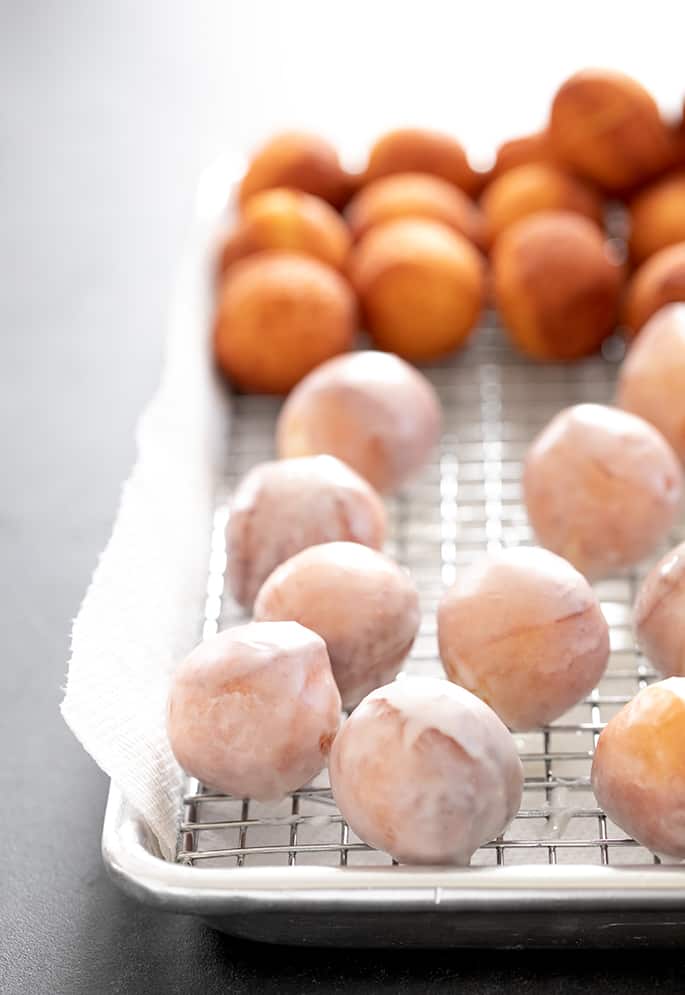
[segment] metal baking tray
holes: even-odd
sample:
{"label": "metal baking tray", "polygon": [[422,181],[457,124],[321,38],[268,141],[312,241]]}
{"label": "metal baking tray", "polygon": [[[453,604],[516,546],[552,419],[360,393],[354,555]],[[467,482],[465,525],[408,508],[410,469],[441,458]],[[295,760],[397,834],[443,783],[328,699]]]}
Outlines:
{"label": "metal baking tray", "polygon": [[[164,862],[145,823],[112,785],[103,830],[103,858],[112,877],[128,893],[165,911],[195,914],[228,933],[274,943],[343,946],[561,946],[680,945],[685,935],[685,868],[662,864],[610,822],[597,805],[589,785],[590,763],[599,733],[608,719],[656,675],[633,645],[630,608],[647,563],[640,570],[595,585],[611,630],[612,653],[606,674],[591,695],[552,725],[516,737],[526,776],[522,810],[504,834],[478,850],[469,868],[400,867],[356,838],[333,805],[325,773],[277,806],[220,796],[189,780],[179,818],[176,862]],[[559,408],[582,401],[610,402],[620,348],[610,341],[602,356],[571,365],[536,365],[510,350],[491,312],[466,349],[448,361],[424,370],[441,396],[445,428],[432,462],[416,482],[388,504],[390,531],[386,551],[411,570],[421,595],[422,627],[405,669],[408,673],[443,674],[437,652],[435,614],[439,596],[461,567],[486,550],[533,542],[521,496],[521,461],[531,439]],[[227,552],[224,540],[228,498],[237,479],[255,463],[273,456],[273,431],[279,403],[276,399],[236,394],[230,398],[230,471],[218,490],[204,618],[197,621],[206,636],[243,618],[223,586]],[[673,544],[685,537],[682,527],[672,537]]]}

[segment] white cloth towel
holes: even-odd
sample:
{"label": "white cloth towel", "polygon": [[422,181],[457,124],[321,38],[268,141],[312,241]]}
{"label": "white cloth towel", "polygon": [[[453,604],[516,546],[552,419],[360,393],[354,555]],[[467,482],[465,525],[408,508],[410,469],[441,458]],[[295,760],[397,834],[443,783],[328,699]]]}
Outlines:
{"label": "white cloth towel", "polygon": [[212,254],[230,175],[225,162],[208,169],[199,188],[196,221],[177,287],[160,387],[138,424],[138,460],[125,486],[113,533],[98,565],[73,628],[71,656],[62,713],[73,733],[149,825],[166,859],[173,859],[183,778],[170,750],[165,729],[166,702],[171,669],[201,637],[201,616],[207,581],[211,523],[216,483],[222,460],[221,444],[227,430],[229,403],[213,372],[209,342],[212,302]]}

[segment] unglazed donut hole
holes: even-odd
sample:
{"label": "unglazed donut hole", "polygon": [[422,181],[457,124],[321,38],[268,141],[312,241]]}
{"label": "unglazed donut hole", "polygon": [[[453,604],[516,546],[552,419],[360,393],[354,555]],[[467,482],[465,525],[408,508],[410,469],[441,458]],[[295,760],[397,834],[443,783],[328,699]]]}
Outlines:
{"label": "unglazed donut hole", "polygon": [[603,213],[601,199],[592,188],[549,163],[540,162],[521,165],[508,171],[488,186],[481,200],[481,204],[487,224],[489,238],[494,241],[507,228],[520,219],[542,211],[553,210],[571,211],[582,215],[600,225]]}
{"label": "unglazed donut hole", "polygon": [[428,173],[442,178],[472,196],[476,195],[482,187],[484,176],[470,166],[464,149],[454,138],[440,132],[423,129],[404,128],[391,131],[379,138],[370,151],[369,159],[364,176],[364,182],[368,183],[381,177],[397,173],[417,172]]}
{"label": "unglazed donut hole", "polygon": [[664,676],[685,676],[685,542],[670,551],[654,566],[645,579],[638,593],[634,609],[634,626],[636,639],[640,647],[657,671]]}
{"label": "unglazed donut hole", "polygon": [[685,678],[673,677],[643,689],[611,719],[600,735],[592,766],[592,787],[598,802],[612,822],[654,853],[681,860],[685,858],[685,769],[683,765],[685,750]]}
{"label": "unglazed donut hole", "polygon": [[400,173],[378,179],[363,187],[349,203],[345,212],[353,237],[358,239],[376,225],[399,218],[414,217],[441,222],[466,238],[480,249],[486,248],[485,222],[481,212],[469,197],[452,184],[438,177],[423,173]]}
{"label": "unglazed donut hole", "polygon": [[636,81],[620,73],[607,70],[586,70],[574,74],[561,86],[553,100],[549,124],[549,136],[554,155],[573,171],[609,191],[618,192],[632,188],[653,176],[672,161],[672,140],[652,96]]}
{"label": "unglazed donut hole", "polygon": [[639,333],[650,317],[668,303],[685,302],[685,241],[660,250],[646,260],[635,273],[628,284],[624,308],[624,318],[628,331],[634,335]]}
{"label": "unglazed donut hole", "polygon": [[229,235],[222,248],[218,268],[221,276],[239,259],[259,251],[274,250],[297,252],[312,256],[340,271],[344,268],[350,248],[350,236],[346,225],[338,213],[324,200],[296,190],[277,188],[251,196],[243,206],[236,230]]}
{"label": "unglazed donut hole", "polygon": [[501,233],[493,250],[493,276],[495,297],[507,334],[518,348],[531,357],[540,360],[573,360],[595,352],[614,328],[622,279],[622,269],[609,251],[603,235],[594,223],[578,214],[565,211],[545,211],[520,219]]}
{"label": "unglazed donut hole", "polygon": [[546,130],[512,138],[502,143],[497,150],[494,164],[488,175],[488,181],[492,182],[510,170],[531,163],[554,163],[555,159],[548,135]]}
{"label": "unglazed donut hole", "polygon": [[251,160],[239,189],[239,199],[242,204],[257,192],[278,187],[285,187],[297,189],[321,198],[339,208],[347,201],[354,184],[352,177],[341,167],[337,152],[331,144],[319,136],[303,132],[291,131],[275,135],[258,149]]}
{"label": "unglazed donut hole", "polygon": [[415,218],[404,218],[379,225],[371,229],[357,245],[350,256],[349,273],[360,300],[364,325],[378,347],[398,354],[411,361],[422,362],[445,355],[463,344],[478,321],[485,297],[485,270],[482,256],[467,239],[438,222]]}
{"label": "unglazed donut hole", "polygon": [[438,440],[441,426],[441,410],[437,395],[427,379],[398,357],[380,352],[358,352],[326,362],[303,380],[287,399],[281,411],[277,426],[277,447],[281,458],[328,453],[336,456],[352,467],[381,492],[395,491],[422,469]]}
{"label": "unglazed donut hole", "polygon": [[655,426],[671,444],[681,460],[685,463],[685,304],[670,304],[662,308],[650,318],[631,347],[620,369],[615,401],[619,406],[640,416]]}
{"label": "unglazed donut hole", "polygon": [[636,565],[667,537],[680,512],[683,487],[682,473],[675,453],[661,434],[643,419],[624,411],[595,404],[580,404],[562,411],[554,417],[533,442],[526,457],[523,482],[525,502],[531,524],[541,544],[565,558],[590,579],[597,579]]}
{"label": "unglazed donut hole", "polygon": [[243,607],[250,608],[262,584],[279,564],[309,546],[337,540],[347,540],[380,549],[384,543],[386,518],[385,509],[378,495],[364,479],[334,456],[321,455],[257,464],[239,483],[233,495],[227,533],[229,583],[234,597]]}
{"label": "unglazed donut hole", "polygon": [[462,571],[454,585],[444,594],[438,609],[438,633],[441,659],[449,678],[487,702],[511,729],[526,730],[550,723],[591,692],[604,672],[609,654],[609,633],[599,603],[587,580],[565,560],[544,549],[519,547],[484,556]]}
{"label": "unglazed donut hole", "polygon": [[334,676],[345,708],[352,708],[371,690],[391,680],[399,671],[413,644],[420,622],[418,593],[408,574],[388,557],[365,546],[347,542],[331,542],[306,549],[280,565],[265,582],[256,599],[254,613],[257,620],[292,619],[318,633],[326,642]]}
{"label": "unglazed donut hole", "polygon": [[309,372],[325,360],[352,347],[356,330],[356,306],[354,296],[348,284],[336,271],[315,259],[292,253],[274,251],[252,255],[231,267],[221,286],[215,322],[214,343],[217,362],[224,374],[235,384],[246,391],[278,394],[287,392]]}
{"label": "unglazed donut hole", "polygon": [[342,727],[334,743],[329,766],[332,791],[338,807],[352,829],[362,840],[407,864],[467,864],[477,848],[502,833],[520,807],[523,773],[512,736],[490,708],[463,688],[435,678],[406,677],[369,694]]}
{"label": "unglazed donut hole", "polygon": [[331,744],[338,728],[341,703],[322,638],[294,622],[253,623],[226,630],[200,644],[174,671],[168,703],[167,728],[172,751],[182,768],[208,786],[234,796],[276,801],[309,781],[325,767]]}
{"label": "unglazed donut hole", "polygon": [[629,246],[632,260],[638,264],[665,247],[685,241],[685,172],[681,172],[664,178],[646,189],[633,199],[630,206],[630,233]]}

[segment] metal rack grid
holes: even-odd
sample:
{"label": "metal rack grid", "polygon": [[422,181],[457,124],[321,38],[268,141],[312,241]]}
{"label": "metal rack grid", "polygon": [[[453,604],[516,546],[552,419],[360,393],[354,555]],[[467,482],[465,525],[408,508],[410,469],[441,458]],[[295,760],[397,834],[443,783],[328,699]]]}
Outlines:
{"label": "metal rack grid", "polygon": [[[422,616],[420,631],[405,668],[405,673],[443,675],[437,650],[435,614],[440,595],[459,569],[486,550],[533,542],[520,490],[522,458],[531,439],[560,408],[583,401],[611,402],[619,347],[608,342],[605,355],[574,365],[533,365],[510,350],[491,317],[475,338],[474,343],[454,359],[425,371],[438,391],[444,410],[444,432],[434,459],[414,485],[388,503],[390,534],[385,550],[410,569],[420,593]],[[595,585],[611,632],[611,659],[603,679],[591,695],[551,725],[516,737],[525,772],[523,806],[505,833],[476,851],[471,866],[495,864],[645,864],[659,861],[611,823],[597,805],[589,784],[590,763],[599,733],[610,717],[656,675],[634,647],[631,629],[631,608],[638,585],[649,564],[637,571]],[[388,865],[392,859],[366,845],[353,834],[334,806],[326,772],[276,806],[219,795],[190,780],[179,829],[177,860],[184,864],[205,866]],[[227,500],[236,481],[257,462],[273,457],[273,428],[279,405],[273,398],[235,396],[229,445],[231,469],[215,518],[203,635],[245,619],[224,589]],[[683,530],[672,537],[673,544],[685,537]]]}

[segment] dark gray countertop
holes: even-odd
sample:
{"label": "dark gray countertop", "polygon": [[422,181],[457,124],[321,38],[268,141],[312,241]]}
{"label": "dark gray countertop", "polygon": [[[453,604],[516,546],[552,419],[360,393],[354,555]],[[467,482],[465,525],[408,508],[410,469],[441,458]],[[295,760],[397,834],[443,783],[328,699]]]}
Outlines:
{"label": "dark gray countertop", "polygon": [[126,900],[105,878],[98,850],[107,782],[68,733],[58,713],[71,621],[111,527],[121,484],[132,461],[134,422],[157,379],[166,306],[190,208],[195,175],[219,146],[218,126],[204,106],[212,75],[197,65],[187,5],[23,2],[2,5],[0,32],[0,91],[5,96],[0,119],[0,388],[2,493],[0,508],[0,840],[0,990],[4,993],[206,992],[309,991],[611,992],[682,991],[681,957],[668,954],[429,952],[314,952],[260,947],[221,936],[189,918],[166,918]]}

